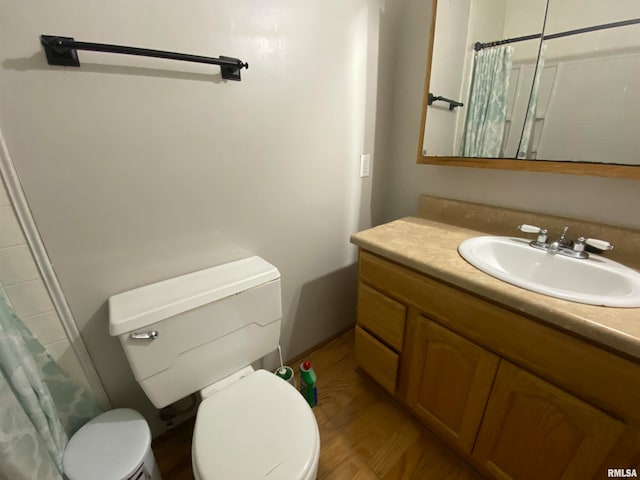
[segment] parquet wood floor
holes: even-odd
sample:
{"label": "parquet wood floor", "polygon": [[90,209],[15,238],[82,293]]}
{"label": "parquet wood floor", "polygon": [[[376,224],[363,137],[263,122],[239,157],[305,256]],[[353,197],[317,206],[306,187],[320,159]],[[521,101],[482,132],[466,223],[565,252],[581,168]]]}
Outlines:
{"label": "parquet wood floor", "polygon": [[[355,362],[353,352],[353,329],[304,356],[311,361],[318,376],[318,405],[313,409],[320,429],[321,450],[317,480],[445,480],[467,480],[483,478],[454,454],[406,412],[381,389],[355,370]],[[154,440],[153,449],[164,480],[193,480],[190,456],[193,425],[192,420],[177,427]]]}

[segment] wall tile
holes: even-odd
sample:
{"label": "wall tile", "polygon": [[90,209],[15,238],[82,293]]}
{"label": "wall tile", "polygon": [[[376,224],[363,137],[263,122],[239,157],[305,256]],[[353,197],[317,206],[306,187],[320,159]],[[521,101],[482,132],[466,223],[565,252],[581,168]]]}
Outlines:
{"label": "wall tile", "polygon": [[0,282],[4,287],[19,283],[40,278],[40,274],[34,261],[30,251],[26,244],[13,247],[8,247],[0,250]]}
{"label": "wall tile", "polygon": [[29,316],[40,314],[54,310],[54,307],[42,280],[38,279],[32,281],[26,282],[4,288],[10,300],[17,315],[22,318]]}
{"label": "wall tile", "polygon": [[0,284],[0,295],[7,304],[8,305],[12,307],[11,301],[10,300],[6,292],[2,287]]}
{"label": "wall tile", "polygon": [[8,206],[0,207],[0,248],[4,247],[13,246],[26,243],[26,242],[12,207]]}
{"label": "wall tile", "polygon": [[60,366],[64,370],[75,380],[91,391],[91,388],[75,352],[72,348],[63,326],[55,310],[17,219],[5,186],[0,175],[0,295],[8,305],[12,307],[25,324],[45,347]]}
{"label": "wall tile", "polygon": [[66,334],[55,311],[51,311],[41,314],[22,318],[25,324],[39,341],[44,345],[61,340],[66,339]]}
{"label": "wall tile", "polygon": [[73,379],[89,391],[91,390],[83,370],[74,352],[68,339],[65,339],[45,345],[48,352],[60,367]]}

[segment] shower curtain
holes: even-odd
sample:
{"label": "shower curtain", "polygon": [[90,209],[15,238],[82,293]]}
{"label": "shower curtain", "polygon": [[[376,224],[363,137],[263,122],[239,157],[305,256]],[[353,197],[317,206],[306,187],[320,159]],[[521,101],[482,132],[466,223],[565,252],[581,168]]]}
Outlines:
{"label": "shower curtain", "polygon": [[475,54],[473,77],[460,155],[466,157],[481,157],[494,158],[499,157],[503,142],[506,114],[509,79],[512,65],[513,47],[504,45],[481,50]]}
{"label": "shower curtain", "polygon": [[101,413],[100,407],[81,386],[77,384],[57,365],[1,296],[0,299],[0,480],[37,480],[63,479],[62,457],[68,440],[83,424]]}

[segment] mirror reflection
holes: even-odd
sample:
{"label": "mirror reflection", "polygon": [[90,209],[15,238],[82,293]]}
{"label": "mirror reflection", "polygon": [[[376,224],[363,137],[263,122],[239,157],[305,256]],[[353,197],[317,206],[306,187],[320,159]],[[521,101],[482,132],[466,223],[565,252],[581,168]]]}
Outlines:
{"label": "mirror reflection", "polygon": [[[429,88],[431,103],[427,108],[422,153],[427,156],[499,158],[616,163],[640,166],[640,135],[634,134],[640,124],[640,32],[640,3],[636,0],[620,0],[583,2],[579,0],[501,0],[451,0],[438,2]],[[461,35],[459,25],[467,25],[466,34]]]}

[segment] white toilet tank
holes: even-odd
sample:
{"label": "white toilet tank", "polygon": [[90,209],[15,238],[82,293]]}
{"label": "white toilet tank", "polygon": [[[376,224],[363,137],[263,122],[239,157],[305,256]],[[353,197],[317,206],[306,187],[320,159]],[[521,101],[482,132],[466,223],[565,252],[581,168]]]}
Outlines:
{"label": "white toilet tank", "polygon": [[282,312],[280,274],[277,268],[259,257],[254,256],[163,281],[109,297],[110,335],[119,337],[135,377],[149,398],[158,409],[205,387],[247,366],[276,349],[279,341]]}

